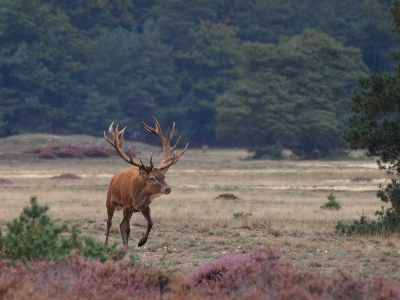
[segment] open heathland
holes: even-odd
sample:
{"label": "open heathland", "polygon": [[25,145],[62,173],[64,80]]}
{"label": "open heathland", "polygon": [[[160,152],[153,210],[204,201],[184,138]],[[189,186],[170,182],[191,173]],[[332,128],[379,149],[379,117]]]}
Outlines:
{"label": "open heathland", "polygon": [[[288,261],[297,270],[315,270],[326,275],[334,275],[343,270],[354,276],[370,279],[380,275],[400,282],[400,237],[396,234],[388,236],[347,236],[336,233],[334,227],[338,221],[351,222],[364,215],[369,219],[376,219],[374,212],[384,204],[375,195],[380,185],[390,181],[388,175],[378,169],[374,160],[361,157],[332,160],[245,160],[248,154],[243,149],[208,149],[207,153],[199,149],[192,149],[189,144],[189,149],[167,173],[166,180],[172,190],[171,194],[155,199],[151,206],[154,225],[147,243],[139,249],[136,244],[146,230],[146,221],[139,212],[131,218],[130,253],[134,253],[142,264],[167,270],[174,270],[186,274],[208,263],[230,254],[242,254],[262,246],[275,246],[282,254],[282,258]],[[106,226],[106,193],[112,175],[130,166],[117,156],[41,159],[35,154],[23,153],[23,149],[45,145],[110,146],[102,139],[90,137],[63,137],[47,135],[26,135],[2,139],[0,146],[0,177],[8,182],[0,184],[0,226],[5,233],[7,222],[18,217],[23,207],[27,206],[31,196],[37,196],[38,202],[49,206],[49,216],[57,222],[77,225],[82,234],[89,235],[100,241],[104,241]],[[152,151],[156,165],[161,157],[160,148],[136,143],[130,143],[135,151],[146,163]],[[122,219],[122,212],[115,212],[109,241],[122,243],[118,226]],[[340,210],[327,210],[321,208],[331,193],[340,204]],[[75,174],[79,180],[70,177],[62,178],[61,174]]]}

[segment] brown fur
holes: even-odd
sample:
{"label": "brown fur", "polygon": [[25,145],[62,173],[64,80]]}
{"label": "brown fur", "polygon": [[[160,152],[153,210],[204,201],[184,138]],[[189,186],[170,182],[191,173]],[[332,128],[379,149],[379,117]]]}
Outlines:
{"label": "brown fur", "polygon": [[169,194],[171,190],[166,183],[164,173],[157,168],[153,168],[150,172],[135,166],[114,175],[111,180],[107,196],[106,204],[108,216],[106,238],[105,244],[108,244],[108,238],[114,211],[122,208],[123,212],[123,219],[120,225],[120,230],[122,239],[124,246],[128,247],[128,241],[130,230],[130,219],[133,213],[137,212],[141,212],[147,221],[147,231],[137,245],[140,247],[145,244],[153,224],[151,219],[149,206],[152,201],[163,194]]}

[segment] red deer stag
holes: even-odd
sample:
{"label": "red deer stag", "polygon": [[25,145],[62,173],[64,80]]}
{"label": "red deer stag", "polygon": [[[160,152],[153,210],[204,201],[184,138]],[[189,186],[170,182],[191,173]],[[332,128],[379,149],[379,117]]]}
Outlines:
{"label": "red deer stag", "polygon": [[144,235],[139,241],[138,246],[141,247],[146,243],[153,224],[151,219],[149,206],[152,201],[163,194],[168,194],[172,191],[165,181],[165,175],[171,165],[176,163],[186,150],[189,144],[177,155],[176,150],[171,157],[171,152],[175,150],[181,141],[181,135],[174,146],[170,148],[170,144],[174,134],[175,123],[173,123],[172,130],[168,129],[168,134],[166,138],[163,136],[159,122],[153,117],[155,121],[155,129],[142,122],[147,131],[158,136],[162,143],[163,149],[163,157],[158,167],[153,167],[152,154],[150,157],[150,165],[145,165],[139,157],[140,163],[133,160],[130,146],[128,149],[129,156],[124,153],[122,149],[123,139],[125,128],[118,132],[118,124],[114,130],[114,122],[110,125],[109,130],[110,137],[109,139],[104,131],[105,138],[115,149],[122,159],[133,166],[133,167],[118,173],[112,177],[108,191],[106,204],[108,216],[106,236],[105,244],[108,244],[109,231],[112,224],[112,220],[115,210],[123,209],[123,219],[120,225],[120,231],[124,247],[128,247],[128,240],[130,232],[130,220],[133,213],[137,212],[141,212],[147,221],[147,229]]}

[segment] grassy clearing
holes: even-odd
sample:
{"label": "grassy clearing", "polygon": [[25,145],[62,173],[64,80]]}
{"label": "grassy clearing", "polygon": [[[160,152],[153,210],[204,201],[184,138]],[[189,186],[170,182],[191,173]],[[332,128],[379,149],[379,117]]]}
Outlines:
{"label": "grassy clearing", "polygon": [[[189,149],[179,162],[168,171],[167,180],[172,189],[172,194],[155,199],[151,206],[154,226],[146,245],[140,249],[135,246],[145,230],[146,222],[140,214],[135,214],[131,221],[130,251],[135,252],[144,264],[186,272],[229,253],[241,253],[261,245],[271,244],[280,248],[284,255],[297,269],[315,269],[325,274],[331,274],[344,269],[355,275],[367,278],[381,274],[400,281],[400,236],[382,237],[349,237],[337,235],[334,231],[336,221],[352,221],[364,214],[373,219],[373,213],[380,208],[381,204],[375,195],[379,184],[389,180],[384,172],[378,170],[373,160],[297,161],[254,161],[244,160],[248,154],[240,149],[223,150],[217,149],[204,153],[197,149]],[[17,137],[1,140],[0,153],[0,178],[10,179],[13,183],[9,185],[0,185],[0,225],[4,224],[19,215],[23,207],[28,205],[30,196],[36,195],[40,204],[50,205],[49,215],[54,219],[78,225],[83,232],[103,241],[105,237],[106,210],[105,201],[109,181],[113,174],[128,167],[118,156],[102,159],[67,159],[41,160],[32,155],[20,153],[26,147],[37,146],[26,135],[19,141]],[[330,193],[334,194],[341,207],[338,211],[328,211],[320,208]],[[111,242],[121,242],[118,225],[122,219],[122,213],[116,212],[110,236]],[[146,161],[151,151],[156,154],[158,148],[138,144],[134,144]],[[74,173],[81,176],[81,180],[63,180],[50,178],[61,173]],[[233,194],[237,199],[222,199],[217,197],[223,194]],[[71,139],[74,144],[87,143],[87,139]],[[43,137],[35,136],[35,141],[43,141]],[[155,158],[156,164],[160,158],[159,154]],[[102,143],[94,138],[93,143]]]}

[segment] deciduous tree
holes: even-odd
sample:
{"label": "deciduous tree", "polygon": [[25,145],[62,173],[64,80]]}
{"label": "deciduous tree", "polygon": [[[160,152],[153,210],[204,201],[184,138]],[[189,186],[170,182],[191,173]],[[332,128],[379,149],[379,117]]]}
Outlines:
{"label": "deciduous tree", "polygon": [[350,108],[349,91],[355,79],[367,71],[358,49],[344,46],[325,34],[308,29],[300,35],[289,37],[281,37],[278,45],[253,43],[247,43],[244,48],[246,76],[234,84],[227,92],[216,100],[217,120],[217,134],[219,138],[230,137],[235,138],[258,157],[276,155],[277,148],[284,147],[293,150],[299,157],[319,157],[327,155],[331,150],[342,146],[341,133],[343,126],[343,118]]}
{"label": "deciduous tree", "polygon": [[183,112],[185,121],[186,136],[192,137],[196,137],[195,143],[207,143],[215,139],[215,125],[216,127],[214,102],[216,98],[226,90],[230,84],[239,78],[241,73],[240,67],[240,41],[236,36],[238,28],[231,26],[226,22],[216,23],[209,21],[200,21],[200,30],[191,32],[195,38],[195,41],[191,48],[186,51],[182,51],[179,57],[185,65],[183,84],[189,90],[188,94],[184,96],[182,103],[184,108]]}

